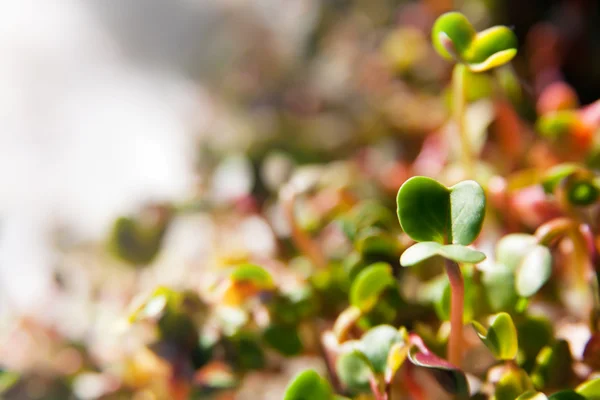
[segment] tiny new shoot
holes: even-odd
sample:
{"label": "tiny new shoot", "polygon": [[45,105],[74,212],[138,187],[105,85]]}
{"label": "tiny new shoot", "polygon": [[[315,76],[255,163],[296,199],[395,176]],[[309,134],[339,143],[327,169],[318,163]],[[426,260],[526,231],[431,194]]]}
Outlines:
{"label": "tiny new shoot", "polygon": [[454,116],[461,142],[462,162],[466,174],[470,177],[474,176],[475,169],[469,134],[467,130],[465,122],[466,100],[465,96],[467,83],[465,77],[469,70],[476,73],[484,72],[508,63],[517,54],[517,40],[515,34],[506,26],[495,26],[477,33],[465,16],[458,12],[449,12],[438,17],[432,29],[432,41],[435,49],[445,59],[456,62],[452,76],[452,84]]}

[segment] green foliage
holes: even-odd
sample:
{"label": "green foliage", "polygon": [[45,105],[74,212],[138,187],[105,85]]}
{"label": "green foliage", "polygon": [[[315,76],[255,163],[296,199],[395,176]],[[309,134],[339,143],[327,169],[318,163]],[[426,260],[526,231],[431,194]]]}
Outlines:
{"label": "green foliage", "polygon": [[350,291],[350,304],[365,312],[371,310],[375,305],[383,291],[387,288],[395,284],[395,280],[392,274],[391,268],[388,264],[382,263],[378,263],[368,267],[360,272],[352,284]]}
{"label": "green foliage", "polygon": [[314,370],[307,370],[300,373],[291,381],[286,390],[284,396],[284,400],[330,400],[334,399],[330,385]]}
{"label": "green foliage", "polygon": [[401,266],[412,266],[434,256],[440,256],[454,261],[460,263],[479,263],[485,259],[485,254],[461,245],[442,245],[436,242],[421,242],[412,246],[403,253],[400,259]]}
{"label": "green foliage", "polygon": [[516,328],[509,314],[505,313],[501,313],[496,315],[487,330],[482,325],[475,321],[471,322],[479,337],[497,359],[502,360],[511,360],[516,357],[518,349],[518,341]]}
{"label": "green foliage", "polygon": [[525,392],[529,392],[534,390],[533,384],[527,373],[524,370],[516,368],[507,368],[496,385],[493,400],[509,400],[519,398],[519,396]]}
{"label": "green foliage", "polygon": [[397,211],[399,220],[403,230],[414,240],[419,242],[434,241],[432,242],[456,244],[466,246],[474,241],[481,229],[485,212],[485,196],[481,187],[475,181],[463,181],[449,188],[430,178],[424,177],[413,177],[406,181],[398,191],[397,200]]}
{"label": "green foliage", "polygon": [[517,40],[515,34],[508,28],[504,26],[492,27],[477,33],[465,16],[457,12],[449,12],[438,17],[432,29],[432,39],[434,47],[440,55],[446,59],[464,63],[474,72],[482,72],[508,63],[517,54]]}
{"label": "green foliage", "polygon": [[576,388],[576,392],[581,395],[588,400],[600,400],[600,378],[596,378],[585,382],[580,385]]}

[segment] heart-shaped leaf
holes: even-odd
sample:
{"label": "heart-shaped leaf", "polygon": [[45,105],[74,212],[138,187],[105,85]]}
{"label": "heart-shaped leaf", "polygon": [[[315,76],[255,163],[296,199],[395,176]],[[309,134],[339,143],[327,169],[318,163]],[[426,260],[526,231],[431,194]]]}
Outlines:
{"label": "heart-shaped leaf", "polygon": [[495,386],[494,396],[494,400],[513,400],[525,392],[533,393],[534,387],[527,373],[523,370],[519,368],[507,368]]}
{"label": "heart-shaped leaf", "polygon": [[367,312],[373,308],[383,291],[387,288],[395,284],[395,280],[392,274],[392,270],[390,265],[386,263],[377,263],[368,267],[361,271],[353,282],[350,291],[350,303],[359,309],[363,312]]}
{"label": "heart-shaped leaf", "polygon": [[436,242],[421,242],[415,244],[402,253],[400,260],[401,265],[406,267],[414,265],[434,256],[440,256],[461,263],[479,263],[485,259],[485,254],[465,246],[459,245],[442,245]]}
{"label": "heart-shaped leaf", "polygon": [[502,360],[512,360],[517,356],[518,348],[517,331],[510,315],[506,313],[499,313],[494,318],[487,330],[478,322],[474,321],[472,323],[479,337],[497,359]]}
{"label": "heart-shaped leaf", "polygon": [[466,246],[475,240],[481,229],[485,211],[485,195],[482,188],[474,181],[464,181],[448,188],[433,179],[425,177],[413,177],[406,181],[398,191],[397,200],[397,211],[399,220],[404,232],[417,242],[431,241],[442,243],[460,244]]}
{"label": "heart-shaped leaf", "polygon": [[284,396],[284,400],[305,400],[309,399],[314,400],[331,400],[333,396],[331,387],[328,382],[324,379],[314,370],[306,370],[295,376],[295,377],[287,386]]}
{"label": "heart-shaped leaf", "polygon": [[528,297],[533,295],[547,282],[551,275],[552,267],[552,256],[550,251],[546,246],[540,245],[536,245],[527,252],[516,271],[516,289],[519,294],[524,297]]}
{"label": "heart-shaped leaf", "polygon": [[600,378],[596,378],[585,382],[580,385],[576,388],[576,392],[578,393],[588,400],[600,400]]}
{"label": "heart-shaped leaf", "polygon": [[427,369],[441,386],[445,390],[449,393],[457,396],[457,398],[464,399],[469,398],[469,386],[464,373],[459,368],[440,358],[430,351],[419,337],[415,335],[411,335],[411,342],[414,346],[409,350],[408,357],[411,363],[417,366],[422,367]]}

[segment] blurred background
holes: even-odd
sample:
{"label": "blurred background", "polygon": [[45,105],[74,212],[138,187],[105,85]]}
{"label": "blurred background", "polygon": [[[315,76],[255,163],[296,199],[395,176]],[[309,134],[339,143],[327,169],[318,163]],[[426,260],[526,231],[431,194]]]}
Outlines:
{"label": "blurred background", "polygon": [[[123,382],[107,376],[137,344],[136,339],[124,339],[120,322],[135,295],[160,285],[199,289],[210,283],[209,271],[229,257],[278,257],[277,236],[289,234],[277,208],[264,202],[287,180],[294,165],[307,165],[358,157],[379,173],[393,192],[408,174],[399,162],[423,147],[425,136],[442,128],[448,117],[447,94],[451,65],[432,51],[429,34],[434,19],[445,10],[460,9],[479,30],[498,23],[512,27],[519,38],[519,54],[512,65],[523,89],[523,102],[535,98],[546,84],[563,79],[574,86],[583,105],[600,98],[600,3],[594,0],[404,0],[2,0],[0,7],[0,233],[0,359],[3,367],[31,375],[32,387],[13,398],[71,398],[98,398]],[[142,214],[159,223],[173,208],[182,212],[170,221],[160,253],[140,269],[126,267],[106,250],[117,217]],[[71,376],[89,356],[101,373],[74,380],[74,394],[57,383],[60,377]],[[481,104],[482,125],[489,126],[493,111]],[[212,209],[237,209],[234,215],[216,215]],[[521,118],[532,121],[536,118],[524,105]],[[47,397],[55,389],[58,397]]]}

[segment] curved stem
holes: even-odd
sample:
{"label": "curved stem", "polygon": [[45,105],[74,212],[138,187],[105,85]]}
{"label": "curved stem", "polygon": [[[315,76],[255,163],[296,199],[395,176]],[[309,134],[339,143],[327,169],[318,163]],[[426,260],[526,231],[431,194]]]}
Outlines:
{"label": "curved stem", "polygon": [[461,157],[466,176],[469,178],[474,178],[474,164],[469,135],[465,123],[466,101],[465,90],[466,82],[465,78],[466,74],[466,67],[462,64],[456,64],[453,70],[452,81],[454,119],[459,133],[461,146]]}
{"label": "curved stem", "polygon": [[451,292],[451,305],[450,316],[451,330],[448,345],[448,361],[458,367],[460,367],[462,359],[463,320],[464,304],[464,283],[461,271],[459,266],[456,262],[446,259],[446,271],[450,282]]}

